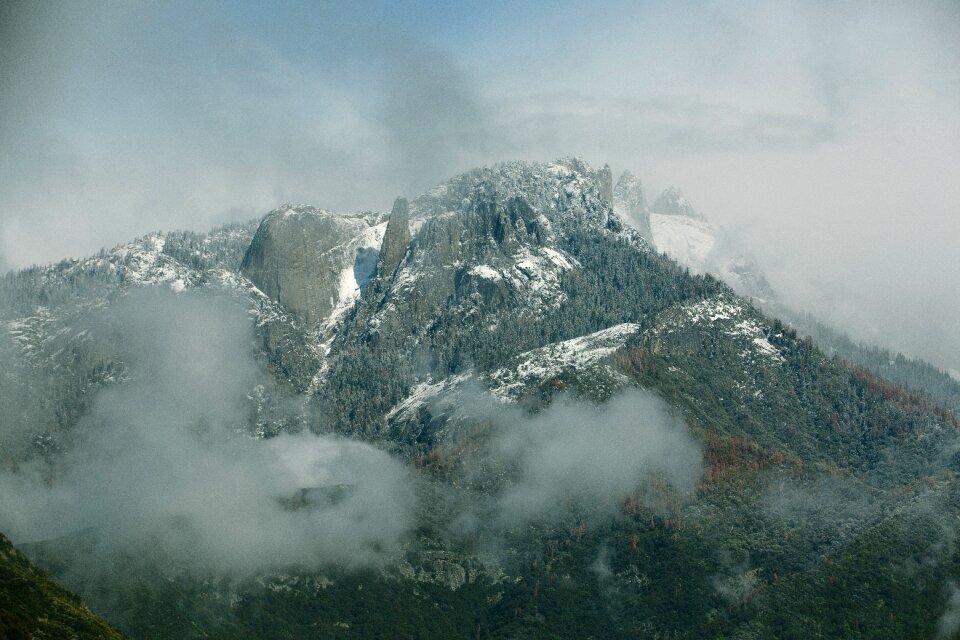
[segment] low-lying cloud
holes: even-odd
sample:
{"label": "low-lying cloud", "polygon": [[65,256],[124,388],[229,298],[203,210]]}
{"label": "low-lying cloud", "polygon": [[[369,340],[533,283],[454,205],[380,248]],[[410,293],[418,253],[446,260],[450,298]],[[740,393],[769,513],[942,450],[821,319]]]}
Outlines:
{"label": "low-lying cloud", "polygon": [[476,526],[480,522],[500,528],[508,528],[535,521],[558,522],[571,516],[596,522],[616,515],[626,498],[655,485],[668,486],[673,491],[684,493],[693,490],[702,472],[702,451],[684,424],[661,399],[648,391],[632,390],[618,396],[601,406],[567,397],[560,398],[538,415],[528,416],[517,410],[501,408],[488,414],[487,419],[494,425],[484,446],[466,464],[476,467],[475,476],[500,476],[504,479],[494,491],[489,514],[469,514],[463,522]]}
{"label": "low-lying cloud", "polygon": [[951,581],[947,584],[948,599],[946,609],[938,620],[937,629],[938,630],[937,639],[943,639],[954,638],[960,630],[960,589],[955,582]]}
{"label": "low-lying cloud", "polygon": [[261,373],[253,356],[251,324],[244,309],[227,297],[139,290],[116,303],[96,329],[114,345],[127,367],[127,380],[99,393],[90,411],[73,429],[70,448],[49,465],[40,461],[0,475],[0,524],[18,543],[86,532],[96,540],[96,556],[159,550],[158,556],[206,569],[240,573],[294,564],[304,569],[330,563],[348,567],[383,561],[393,553],[411,524],[415,498],[406,468],[386,453],[366,443],[305,433],[281,435],[264,441],[249,436],[251,392]]}

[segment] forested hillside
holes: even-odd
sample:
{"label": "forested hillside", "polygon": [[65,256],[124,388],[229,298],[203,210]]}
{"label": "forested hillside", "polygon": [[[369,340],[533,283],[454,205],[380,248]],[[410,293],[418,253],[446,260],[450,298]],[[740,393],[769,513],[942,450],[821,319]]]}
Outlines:
{"label": "forested hillside", "polygon": [[[453,637],[486,638],[668,638],[949,638],[958,631],[960,424],[948,385],[918,362],[930,383],[907,387],[875,373],[883,363],[843,356],[855,348],[836,339],[827,347],[763,313],[711,275],[696,275],[652,247],[610,207],[614,192],[610,171],[571,158],[548,164],[509,163],[468,172],[411,201],[398,199],[390,212],[342,216],[310,207],[284,206],[258,222],[199,234],[156,234],[95,257],[8,275],[3,280],[5,370],[0,381],[6,416],[0,515],[26,553],[133,638]],[[84,495],[103,495],[96,508],[82,509]]]}

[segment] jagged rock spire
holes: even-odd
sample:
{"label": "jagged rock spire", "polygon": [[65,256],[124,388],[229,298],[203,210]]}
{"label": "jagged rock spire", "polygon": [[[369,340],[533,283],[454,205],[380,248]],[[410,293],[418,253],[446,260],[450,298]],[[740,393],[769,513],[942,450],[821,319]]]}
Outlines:
{"label": "jagged rock spire", "polygon": [[602,197],[612,206],[613,200],[613,178],[612,171],[609,164],[604,164],[603,168],[597,171],[596,175],[600,188]]}
{"label": "jagged rock spire", "polygon": [[395,200],[388,222],[380,252],[377,271],[378,275],[388,276],[394,273],[406,254],[411,238],[409,227],[409,205],[407,200],[401,196]]}
{"label": "jagged rock spire", "polygon": [[613,191],[612,206],[617,213],[633,225],[645,239],[652,242],[652,234],[649,215],[641,180],[628,171],[623,171]]}

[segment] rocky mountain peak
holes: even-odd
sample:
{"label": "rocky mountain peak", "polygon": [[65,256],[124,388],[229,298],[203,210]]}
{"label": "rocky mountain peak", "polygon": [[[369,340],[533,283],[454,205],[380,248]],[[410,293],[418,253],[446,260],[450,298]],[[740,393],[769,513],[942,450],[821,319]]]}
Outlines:
{"label": "rocky mountain peak", "polygon": [[621,205],[633,212],[634,211],[639,212],[646,208],[646,202],[641,180],[628,170],[626,170],[620,176],[613,190],[613,202],[617,205]]}
{"label": "rocky mountain peak", "polygon": [[607,202],[612,204],[613,200],[613,181],[612,170],[608,164],[604,164],[604,166],[596,173],[597,179],[600,184],[601,194]]}
{"label": "rocky mountain peak", "polygon": [[680,190],[674,187],[667,187],[653,204],[652,212],[658,214],[683,216],[695,219],[703,219],[703,216],[696,211]]}
{"label": "rocky mountain peak", "polygon": [[[230,427],[263,438],[269,457],[231,445],[215,458],[184,455],[185,447],[147,452],[195,474],[206,459],[212,467],[268,467],[255,500],[236,512],[245,524],[272,523],[256,540],[265,560],[249,578],[186,571],[198,564],[197,546],[218,552],[220,526],[209,526],[191,497],[93,522],[133,526],[115,556],[83,555],[115,538],[98,534],[83,508],[67,523],[77,532],[24,547],[87,593],[138,636],[150,635],[160,619],[173,637],[300,637],[303,633],[499,637],[734,637],[771,629],[796,638],[823,620],[825,637],[847,637],[853,628],[890,630],[890,637],[935,637],[936,616],[951,606],[956,553],[957,500],[957,416],[916,390],[890,384],[867,369],[833,357],[693,267],[716,265],[718,234],[672,189],[648,210],[639,180],[625,174],[611,193],[608,167],[596,172],[578,158],[545,164],[507,163],[465,173],[411,201],[398,198],[390,213],[336,214],[301,205],[283,205],[260,221],[210,232],[154,234],[88,259],[28,270],[0,279],[2,322],[0,399],[18,448],[0,442],[7,465],[70,457],[73,443],[106,442],[104,461],[119,451],[122,476],[110,475],[110,464],[57,467],[34,488],[27,474],[7,480],[8,495],[42,496],[47,483],[99,475],[128,479],[125,441],[86,436],[130,431],[127,408],[149,390],[150,412],[192,439],[194,426],[213,436],[205,414],[183,418],[180,376],[163,385],[127,367],[123,353],[155,338],[96,335],[102,313],[120,312],[125,289],[154,286],[236,296],[254,322],[269,372],[228,414]],[[363,485],[387,461],[402,472],[383,481],[413,491],[388,539],[370,538],[377,570],[353,573],[325,550],[326,521],[356,522],[363,532],[378,527],[382,501],[355,508],[381,485]],[[355,475],[302,482],[278,451],[317,462],[318,475],[338,452],[368,450],[377,455]],[[308,545],[277,566],[273,544],[300,523]],[[620,223],[622,212],[646,215],[657,251]],[[157,302],[174,309],[214,298],[167,292]],[[167,545],[131,568],[121,560],[156,547],[157,534],[189,543]],[[58,519],[71,485],[64,483],[43,509]],[[0,534],[0,559],[34,577]],[[728,269],[743,281],[753,273],[750,263],[733,261]],[[22,603],[32,581],[22,579],[6,591]],[[171,485],[165,475],[149,476],[152,496]],[[339,457],[331,473],[359,458]],[[209,535],[214,545],[188,544]],[[651,450],[649,442],[681,443]],[[853,615],[821,616],[824,608]],[[95,505],[106,492],[88,491]],[[204,485],[187,495],[209,496]],[[205,436],[201,454],[216,444]]]}
{"label": "rocky mountain peak", "polygon": [[646,240],[652,240],[652,235],[648,210],[641,180],[628,171],[624,171],[613,190],[611,203],[615,212],[634,226]]}
{"label": "rocky mountain peak", "polygon": [[[522,202],[533,217],[543,216],[542,221],[548,224],[596,224],[604,228],[611,223],[609,215],[613,189],[609,168],[596,170],[579,157],[560,159],[550,163],[509,162],[481,168],[461,174],[411,202],[411,218],[416,221],[456,214],[469,226],[471,217],[499,217],[503,209],[510,216],[513,230],[523,234],[514,217],[519,214],[518,203]],[[500,241],[509,240],[511,230],[503,225],[494,224],[491,218],[489,228],[501,237]]]}

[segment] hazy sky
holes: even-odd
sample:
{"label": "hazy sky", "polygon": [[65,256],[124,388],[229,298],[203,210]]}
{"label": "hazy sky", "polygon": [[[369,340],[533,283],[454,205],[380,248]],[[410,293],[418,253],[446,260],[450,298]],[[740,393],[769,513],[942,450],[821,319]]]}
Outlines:
{"label": "hazy sky", "polygon": [[856,332],[960,370],[960,4],[956,2],[783,3],[487,2],[285,3],[269,10],[260,3],[3,2],[0,14],[0,266],[20,266],[80,255],[154,229],[203,228],[224,220],[257,216],[287,200],[336,209],[387,209],[396,194],[413,195],[467,167],[509,159],[549,159],[570,154],[635,172],[654,191],[675,183],[709,219],[741,234],[786,298]]}

